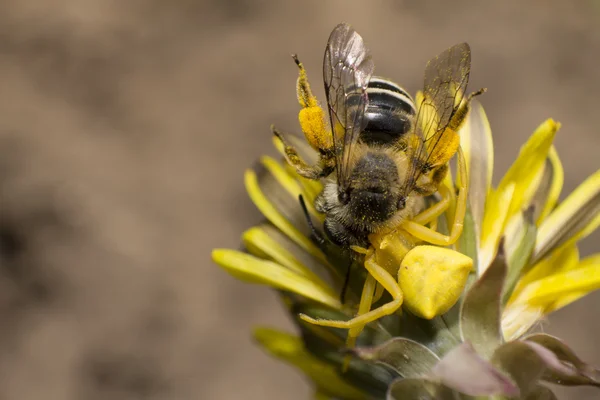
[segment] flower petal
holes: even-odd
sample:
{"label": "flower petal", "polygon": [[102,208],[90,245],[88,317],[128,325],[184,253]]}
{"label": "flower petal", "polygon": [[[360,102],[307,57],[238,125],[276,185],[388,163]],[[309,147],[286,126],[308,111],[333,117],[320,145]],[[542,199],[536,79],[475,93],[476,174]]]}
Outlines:
{"label": "flower petal", "polygon": [[555,207],[561,192],[564,181],[564,171],[556,149],[553,144],[550,150],[544,166],[543,176],[533,197],[532,202],[536,211],[536,220],[538,226],[546,218]]}
{"label": "flower petal", "polygon": [[456,245],[458,251],[469,257],[473,260],[473,265],[475,276],[478,270],[478,258],[479,236],[471,211],[471,207],[468,203],[463,224],[463,231]]}
{"label": "flower petal", "polygon": [[480,273],[484,270],[493,258],[498,241],[509,219],[518,212],[529,207],[541,178],[544,164],[556,132],[561,125],[550,119],[539,126],[534,133],[521,149],[519,156],[502,179],[497,189],[489,193],[482,227],[481,248],[478,266]]}
{"label": "flower petal", "polygon": [[471,287],[464,298],[460,314],[460,330],[463,341],[471,343],[477,352],[484,357],[489,357],[502,342],[501,324],[501,295],[508,269],[502,243],[498,253],[490,266],[479,279]]}
{"label": "flower petal", "polygon": [[509,217],[523,209],[528,207],[537,187],[534,183],[540,179],[540,173],[543,168],[555,135],[561,125],[550,118],[538,127],[531,137],[521,148],[519,155],[502,179],[498,187],[498,192],[510,184],[515,184],[515,189],[511,202],[509,212]]}
{"label": "flower petal", "polygon": [[559,299],[564,296],[569,296],[575,293],[585,292],[588,293],[594,290],[600,289],[600,255],[596,255],[582,260],[575,269],[556,273],[528,284],[519,295],[515,302],[525,303],[547,307]]}
{"label": "flower petal", "polygon": [[[245,183],[247,191],[252,201],[267,219],[305,250],[318,259],[324,264],[328,265],[325,255],[321,251],[305,234],[298,230],[297,226],[305,226],[306,222],[304,221],[300,205],[296,204],[297,210],[292,206],[291,197],[287,198],[280,195],[281,189],[276,182],[272,182],[272,177],[263,179],[260,185],[256,174],[253,170],[247,170],[245,174]],[[262,188],[263,184],[267,186],[269,196],[268,198]],[[287,192],[283,194],[287,197]],[[276,200],[277,205],[273,204]]]}
{"label": "flower petal", "polygon": [[541,259],[553,249],[558,247],[567,242],[578,241],[593,232],[600,224],[600,169],[587,179],[566,198],[541,224],[539,230],[535,249],[532,258],[532,263]]}
{"label": "flower petal", "polygon": [[491,186],[493,171],[493,164],[494,158],[492,132],[487,117],[483,108],[477,99],[471,99],[471,109],[465,122],[459,133],[469,176],[469,190],[468,197],[478,239],[480,239],[484,213],[484,208],[487,196]]}
{"label": "flower petal", "polygon": [[439,357],[424,345],[420,343],[406,338],[396,337],[376,347],[372,347],[354,348],[353,353],[363,360],[381,363],[398,372],[402,377],[409,378],[419,377],[425,374],[439,361]]}
{"label": "flower petal", "polygon": [[534,208],[530,207],[529,209],[512,217],[506,228],[506,248],[508,263],[508,272],[505,286],[503,292],[503,304],[507,303],[529,259],[535,244],[537,229],[533,219]]}
{"label": "flower petal", "polygon": [[514,191],[516,186],[513,182],[498,190],[491,190],[488,196],[486,204],[486,209],[482,226],[481,246],[478,255],[478,273],[482,275],[495,257],[499,242],[508,218],[508,214]]}
{"label": "flower petal", "polygon": [[560,360],[565,368],[569,369],[568,373],[564,373],[560,371],[553,370],[546,373],[544,379],[551,382],[567,386],[590,385],[600,387],[600,371],[579,359],[575,353],[565,344],[558,338],[542,333],[536,333],[523,338],[524,341],[533,342],[543,346],[547,349],[553,352],[556,357]]}
{"label": "flower petal", "polygon": [[561,271],[567,271],[575,268],[579,261],[579,254],[577,246],[574,244],[566,244],[555,250],[524,273],[519,282],[517,288],[513,291],[513,295],[511,301],[516,298],[519,294],[528,284]]}
{"label": "flower petal", "polygon": [[293,199],[298,199],[301,194],[307,200],[306,204],[308,209],[311,214],[322,222],[324,220],[324,216],[316,211],[313,204],[314,199],[311,200],[312,194],[304,190],[304,189],[297,180],[292,177],[281,164],[271,157],[263,156],[261,158],[261,162],[265,168],[269,171],[281,186],[290,194]]}
{"label": "flower petal", "polygon": [[299,259],[297,255],[302,255],[302,251],[278,230],[270,225],[251,228],[242,234],[242,239],[249,252],[255,256],[271,260],[312,281],[331,295],[335,297],[335,291]]}
{"label": "flower petal", "polygon": [[366,395],[340,378],[333,366],[312,356],[306,351],[300,338],[274,329],[264,328],[257,328],[254,332],[254,336],[261,346],[267,350],[270,354],[291,364],[298,368],[313,380],[319,392],[333,397],[337,397],[347,399],[366,399]]}
{"label": "flower petal", "polygon": [[[288,133],[279,131],[279,134],[283,135],[286,142],[287,142],[296,149],[299,155],[307,164],[312,165],[316,164],[318,160],[318,154],[309,144],[305,138],[296,134]],[[272,140],[274,145],[280,154],[285,158],[285,153],[283,143],[273,134]]]}
{"label": "flower petal", "polygon": [[278,289],[292,292],[326,305],[336,309],[341,309],[341,305],[336,297],[310,279],[274,262],[264,260],[245,253],[234,250],[224,249],[215,249],[212,253],[213,261],[222,266],[225,270],[238,279],[248,282],[267,285]]}
{"label": "flower petal", "polygon": [[570,294],[562,296],[551,304],[545,307],[545,314],[550,314],[573,303],[590,293],[586,291],[577,291],[579,292],[574,292]]}
{"label": "flower petal", "polygon": [[544,315],[544,309],[540,306],[534,306],[527,304],[515,303],[513,304],[509,303],[502,313],[502,328],[503,336],[506,341],[516,340],[528,332]]}
{"label": "flower petal", "polygon": [[515,396],[519,396],[519,388],[512,382],[510,378],[501,372],[479,355],[469,343],[462,343],[447,354],[431,371],[432,378],[438,380],[443,384],[459,392],[472,396],[489,396],[494,395]]}

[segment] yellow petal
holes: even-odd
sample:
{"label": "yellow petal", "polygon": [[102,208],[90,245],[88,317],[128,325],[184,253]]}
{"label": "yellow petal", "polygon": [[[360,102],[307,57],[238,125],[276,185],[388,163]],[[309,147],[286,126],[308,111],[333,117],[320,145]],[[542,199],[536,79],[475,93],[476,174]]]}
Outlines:
{"label": "yellow petal", "polygon": [[309,238],[305,236],[288,220],[284,217],[268,199],[262,191],[259,186],[256,174],[253,170],[247,170],[245,174],[245,183],[248,194],[253,202],[266,218],[296,243],[312,255],[321,261],[325,265],[329,266],[325,256],[321,251]]}
{"label": "yellow petal", "polygon": [[546,164],[546,168],[550,176],[550,186],[546,200],[537,220],[538,227],[544,219],[549,215],[556,205],[562,189],[564,181],[564,171],[559,157],[554,145],[551,146]]}
{"label": "yellow petal", "polygon": [[[262,227],[253,227],[246,231],[242,237],[244,243],[249,252],[253,255],[271,260],[312,281],[332,296],[336,296],[334,290],[296,257],[278,241],[273,237],[276,232],[276,228]],[[285,238],[279,238],[281,241]]]}
{"label": "yellow petal", "polygon": [[502,179],[498,187],[498,191],[511,183],[515,183],[515,188],[509,211],[509,217],[525,208],[527,208],[536,188],[535,180],[539,178],[539,174],[543,167],[555,135],[561,125],[550,118],[539,126],[527,142],[522,146],[518,157]]}
{"label": "yellow petal", "polygon": [[[285,170],[295,179],[296,179],[303,189],[307,199],[307,203],[314,204],[316,197],[321,193],[323,189],[323,185],[321,181],[313,180],[303,177],[296,172],[293,166],[286,162],[284,166]],[[320,214],[316,214],[318,219],[323,220],[324,216]]]}
{"label": "yellow petal", "polygon": [[[289,163],[285,162],[284,167],[287,172],[300,183],[307,195],[310,203],[314,203],[315,198],[322,190],[323,186],[321,181],[313,180],[302,177],[296,171]],[[297,135],[286,135],[286,139],[298,152],[305,161],[306,162],[311,165],[315,164],[317,160],[316,152],[307,144],[305,140],[300,139]],[[283,143],[273,135],[272,141],[278,152],[285,158],[286,156]]]}
{"label": "yellow petal", "polygon": [[[284,135],[286,142],[287,142],[296,149],[299,155],[306,163],[310,165],[314,165],[318,160],[318,154],[309,144],[304,137],[299,136],[299,135],[282,132],[280,130],[280,134]],[[285,153],[283,145],[281,141],[276,138],[276,136],[273,136],[272,139],[274,145],[280,154],[285,158]]]}
{"label": "yellow petal", "polygon": [[585,237],[595,230],[600,224],[600,170],[589,177],[564,200],[541,224],[539,230],[535,249],[532,258],[534,263],[554,248],[568,242],[575,242]]}
{"label": "yellow petal", "polygon": [[520,279],[518,284],[511,297],[511,301],[516,300],[522,290],[528,285],[533,282],[562,271],[567,271],[575,268],[579,261],[579,253],[576,245],[567,245],[555,250],[549,255],[529,269]]}
{"label": "yellow petal", "polygon": [[[302,177],[297,173],[293,166],[286,162],[285,161],[284,167],[289,174],[300,182],[300,183],[311,198],[311,202],[314,202],[314,198],[322,191],[322,185],[321,181],[313,180]],[[304,160],[311,165],[317,162],[316,152],[311,148],[310,148],[306,142],[295,135],[286,135],[286,138],[292,146],[294,146]],[[278,152],[285,158],[285,152],[283,143],[273,135],[272,141]]]}
{"label": "yellow petal", "polygon": [[451,249],[434,246],[422,245],[415,247],[407,253],[402,262],[398,274],[398,278],[401,289],[404,294],[404,306],[414,314],[422,318],[431,319],[448,311],[458,300],[464,289],[469,274],[473,266],[473,259]]}
{"label": "yellow petal", "polygon": [[481,232],[484,214],[484,208],[487,196],[491,186],[493,171],[493,163],[494,159],[492,134],[488,119],[482,106],[475,98],[471,102],[471,109],[465,123],[459,132],[461,140],[461,144],[465,157],[470,182],[468,197],[475,226],[478,240],[481,236]]}
{"label": "yellow petal", "polygon": [[219,265],[236,278],[247,282],[267,285],[278,289],[292,292],[339,310],[341,306],[337,298],[313,281],[277,263],[261,259],[239,251],[227,249],[215,249],[212,253],[212,260]]}
{"label": "yellow petal", "polygon": [[306,204],[308,209],[311,214],[322,222],[324,220],[324,216],[316,211],[313,204],[314,199],[312,199],[313,196],[303,189],[299,182],[292,177],[279,162],[272,158],[267,156],[261,157],[261,162],[265,167],[274,177],[279,183],[294,199],[298,199],[301,194],[306,200]]}
{"label": "yellow petal", "polygon": [[552,306],[554,302],[565,296],[569,296],[575,293],[585,292],[587,293],[600,288],[600,256],[596,255],[582,260],[576,268],[570,270],[557,273],[531,283],[524,288],[517,300],[519,302],[526,302],[533,305],[539,305],[545,307]]}
{"label": "yellow petal", "polygon": [[273,329],[265,328],[257,328],[254,332],[254,336],[261,346],[267,350],[270,354],[296,367],[313,380],[320,395],[353,400],[366,399],[367,396],[340,378],[336,371],[334,366],[320,360],[312,355],[305,349],[301,339],[290,334]]}
{"label": "yellow petal", "polygon": [[515,188],[515,183],[505,185],[501,190],[490,190],[486,203],[484,218],[482,226],[481,246],[478,255],[478,274],[481,275],[487,268],[495,257],[500,239],[503,233],[507,221],[510,204]]}
{"label": "yellow petal", "polygon": [[[572,293],[560,296],[559,298],[546,308],[545,313],[549,314],[574,302],[578,300],[583,297],[589,293],[588,291],[576,291]],[[584,265],[592,265],[593,263],[600,264],[600,254],[596,254],[583,260],[579,266]]]}
{"label": "yellow petal", "polygon": [[533,306],[526,304],[514,304],[506,307],[502,314],[502,321],[501,321],[503,336],[506,341],[511,341],[517,339],[528,332],[535,324],[539,322],[544,315],[542,306]]}

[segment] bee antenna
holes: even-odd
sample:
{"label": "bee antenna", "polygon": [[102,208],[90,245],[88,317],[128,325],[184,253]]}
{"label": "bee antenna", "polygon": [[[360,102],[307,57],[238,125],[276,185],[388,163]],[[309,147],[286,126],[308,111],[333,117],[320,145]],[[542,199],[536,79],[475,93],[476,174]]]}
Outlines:
{"label": "bee antenna", "polygon": [[298,58],[297,54],[292,54],[292,57],[297,66],[301,67],[301,63]]}
{"label": "bee antenna", "polygon": [[316,229],[313,223],[309,213],[304,199],[300,193],[299,197],[299,201],[303,211],[305,217],[311,232],[311,238],[321,246],[321,247],[325,245],[325,240],[321,233]]}

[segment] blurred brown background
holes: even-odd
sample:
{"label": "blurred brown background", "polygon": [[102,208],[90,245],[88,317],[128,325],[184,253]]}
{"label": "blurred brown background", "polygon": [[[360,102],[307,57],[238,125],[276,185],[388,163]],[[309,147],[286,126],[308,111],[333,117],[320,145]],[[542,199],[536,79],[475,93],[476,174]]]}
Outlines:
{"label": "blurred brown background", "polygon": [[[414,92],[420,85],[426,60],[454,43],[468,40],[473,50],[472,90],[485,85],[490,91],[482,98],[495,133],[498,175],[506,169],[531,131],[550,115],[564,124],[555,142],[565,165],[567,193],[599,166],[600,6],[599,1],[511,1],[488,3],[459,0],[443,2],[401,1],[309,1],[295,2],[230,0],[40,1],[1,0],[0,5],[0,263],[0,399],[307,399],[312,392],[297,372],[270,359],[250,343],[249,331],[255,324],[290,326],[270,291],[235,281],[210,262],[210,250],[215,247],[239,247],[239,233],[261,218],[243,192],[242,171],[260,155],[271,150],[269,124],[298,130],[294,88],[296,71],[289,53],[298,52],[318,90],[320,86],[322,52],[331,29],[342,20],[353,24],[370,46],[380,75],[391,77]],[[585,359],[600,365],[599,293],[553,315],[546,330],[564,337]],[[562,399],[591,399],[600,397],[598,390],[561,390]],[[598,233],[582,243],[584,256],[598,249]]]}

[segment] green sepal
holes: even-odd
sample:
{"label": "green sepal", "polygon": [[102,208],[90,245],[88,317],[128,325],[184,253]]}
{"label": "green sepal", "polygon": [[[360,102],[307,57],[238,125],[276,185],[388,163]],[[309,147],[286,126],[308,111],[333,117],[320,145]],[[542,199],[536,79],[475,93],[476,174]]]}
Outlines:
{"label": "green sepal", "polygon": [[486,358],[490,357],[494,351],[503,341],[501,326],[501,295],[508,269],[504,252],[503,239],[501,242],[496,257],[480,278],[472,286],[466,295],[462,305],[460,316],[460,328],[462,340],[471,343],[477,352],[482,356]]}
{"label": "green sepal", "polygon": [[454,335],[444,320],[442,316],[438,316],[430,320],[423,319],[416,316],[404,309],[401,314],[396,317],[400,320],[399,327],[399,336],[413,340],[424,345],[437,355],[441,357],[453,348],[460,343],[460,338]]}
{"label": "green sepal", "polygon": [[569,370],[555,355],[554,353],[543,346],[534,342],[518,340],[506,343],[498,348],[494,353],[491,359],[492,364],[502,371],[509,375],[518,386],[523,397],[528,396],[535,388],[544,374],[550,370],[563,374],[568,374]]}
{"label": "green sepal", "polygon": [[493,395],[510,396],[514,397],[519,395],[519,389],[510,378],[495,367],[488,361],[481,357],[469,343],[464,343],[456,347],[437,363],[431,371],[429,375],[430,378],[460,393],[471,396],[489,396]]}
{"label": "green sepal", "polygon": [[412,378],[421,376],[427,373],[439,360],[438,356],[425,346],[415,341],[409,339],[397,337],[390,340],[378,346],[357,348],[352,352],[362,360],[380,363],[394,370],[404,378]]}
{"label": "green sepal", "polygon": [[539,385],[533,389],[527,396],[524,400],[558,400],[558,399],[554,393],[548,388],[544,386]]}
{"label": "green sepal", "polygon": [[382,366],[373,364],[354,357],[341,349],[339,346],[332,345],[315,334],[311,331],[302,329],[302,339],[306,350],[317,358],[333,366],[337,371],[341,379],[360,390],[370,394],[376,398],[382,398],[385,394],[387,388],[392,381],[397,378],[397,374],[389,369]]}
{"label": "green sepal", "polygon": [[543,379],[550,382],[566,386],[579,386],[586,385],[600,387],[600,370],[591,366],[583,361],[564,343],[559,339],[551,335],[539,333],[524,336],[523,340],[534,342],[543,346],[554,353],[557,358],[568,368],[571,370],[569,374],[562,374],[557,371],[551,370],[546,371]]}
{"label": "green sepal", "polygon": [[460,398],[453,391],[436,382],[422,378],[402,378],[393,382],[388,389],[386,400],[456,400]]}

